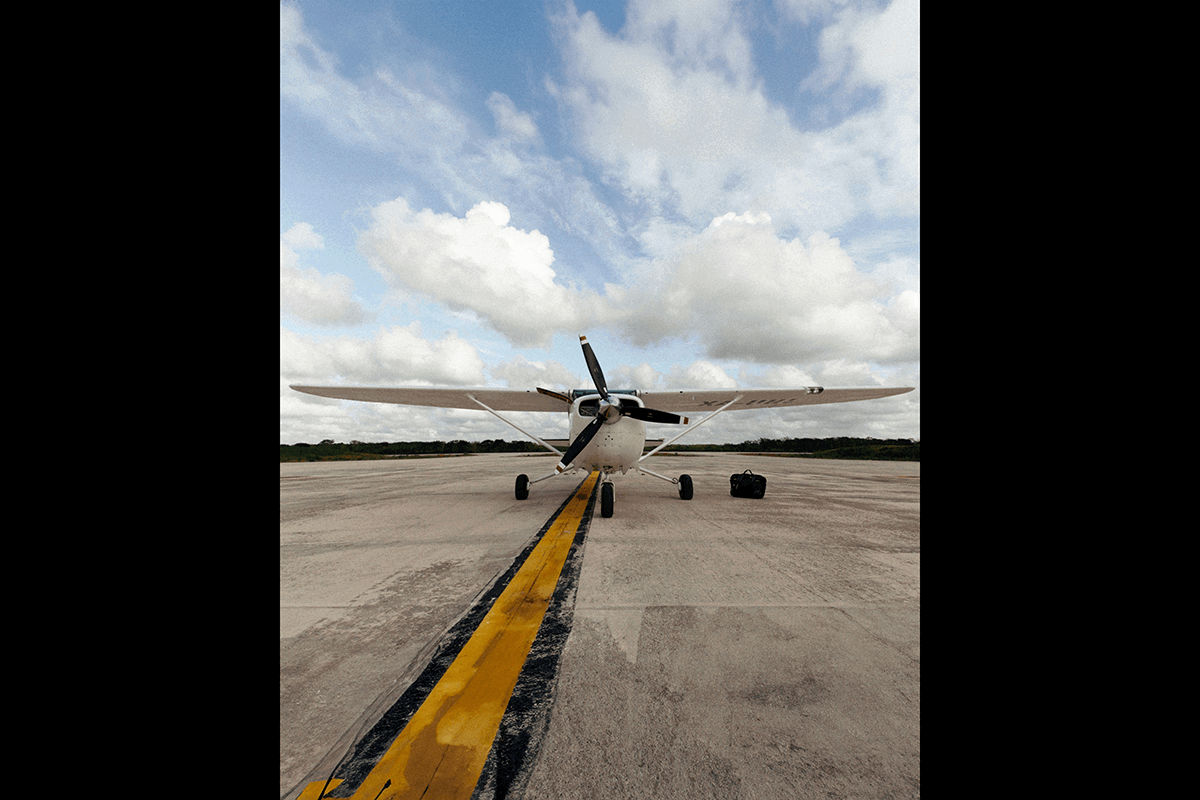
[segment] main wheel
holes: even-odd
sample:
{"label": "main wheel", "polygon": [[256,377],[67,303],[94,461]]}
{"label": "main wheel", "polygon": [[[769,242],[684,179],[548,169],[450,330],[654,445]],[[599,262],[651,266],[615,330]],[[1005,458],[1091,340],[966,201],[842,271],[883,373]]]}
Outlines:
{"label": "main wheel", "polygon": [[527,475],[523,474],[516,477],[515,494],[517,500],[526,500],[529,495],[529,480]]}
{"label": "main wheel", "polygon": [[614,485],[610,483],[603,483],[601,486],[601,513],[603,518],[609,518],[613,516],[615,497],[615,492]]}
{"label": "main wheel", "polygon": [[679,481],[679,495],[682,500],[691,500],[693,496],[693,483],[691,477],[685,474],[680,476]]}

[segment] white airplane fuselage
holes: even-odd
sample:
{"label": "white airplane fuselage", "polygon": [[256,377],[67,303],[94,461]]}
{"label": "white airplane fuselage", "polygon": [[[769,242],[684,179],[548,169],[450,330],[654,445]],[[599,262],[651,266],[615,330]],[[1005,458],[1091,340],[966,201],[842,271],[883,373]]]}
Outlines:
{"label": "white airplane fuselage", "polygon": [[[643,453],[646,438],[645,423],[640,420],[612,413],[601,428],[573,462],[575,467],[607,473],[618,472],[622,474],[637,464]],[[588,395],[573,401],[569,412],[570,420],[569,440],[573,441],[585,427],[595,421],[598,408],[599,395]],[[619,399],[622,405],[645,405],[637,398],[630,395],[609,395],[614,399]]]}

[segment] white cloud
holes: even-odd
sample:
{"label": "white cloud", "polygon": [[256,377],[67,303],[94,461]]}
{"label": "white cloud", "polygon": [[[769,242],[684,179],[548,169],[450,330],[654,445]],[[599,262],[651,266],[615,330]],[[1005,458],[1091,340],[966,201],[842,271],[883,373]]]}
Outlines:
{"label": "white cloud", "polygon": [[342,274],[323,275],[315,268],[301,269],[298,249],[323,249],[323,240],[308,223],[297,223],[280,237],[280,314],[289,314],[305,322],[322,326],[359,324],[373,317],[353,297],[354,284],[350,278]]}
{"label": "white cloud", "polygon": [[[643,391],[685,389],[735,388],[739,383],[717,364],[700,358],[688,365],[672,365],[665,374],[646,362],[633,366],[607,363],[603,365],[608,389],[635,389]],[[578,386],[591,387],[591,379],[585,377],[585,382]]]}
{"label": "white cloud", "polygon": [[419,85],[416,79],[402,80],[386,67],[378,67],[371,74],[355,81],[339,75],[337,57],[322,48],[306,28],[300,10],[295,6],[280,4],[280,93],[295,107],[324,124],[329,131],[348,144],[363,145],[382,151],[435,153],[459,151],[471,135],[471,122],[443,95],[437,85],[429,81]]}
{"label": "white cloud", "polygon": [[714,220],[706,230],[677,249],[675,256],[656,262],[657,275],[640,290],[627,292],[642,304],[624,312],[624,332],[638,345],[645,346],[670,336],[697,334],[711,356],[770,364],[797,363],[841,357],[881,361],[915,359],[919,350],[919,293],[909,289],[881,304],[878,297],[882,289],[877,281],[859,271],[838,240],[818,232],[804,241],[778,237],[768,216],[730,213]]}
{"label": "white cloud", "polygon": [[498,129],[505,135],[522,140],[535,140],[538,136],[538,128],[529,114],[517,110],[512,100],[505,94],[493,91],[486,101],[487,106],[494,116]]}
{"label": "white cloud", "polygon": [[754,76],[751,46],[738,17],[736,4],[730,0],[633,0],[629,4],[625,29],[631,38],[641,41],[662,41],[675,67],[687,69],[702,67],[715,71],[724,71],[734,82],[747,86]]}
{"label": "white cloud", "polygon": [[663,382],[657,371],[650,365],[646,363],[627,369],[628,380],[621,381],[621,386],[647,390],[662,388]]}
{"label": "white cloud", "polygon": [[903,285],[889,291],[888,275],[900,275],[907,260],[888,262],[877,275],[861,273],[838,240],[819,232],[804,240],[779,237],[769,214],[728,213],[714,219],[703,232],[675,244],[625,286],[610,286],[606,296],[559,282],[552,266],[554,256],[546,236],[512,227],[506,206],[492,202],[477,203],[463,218],[429,211],[414,212],[402,198],[371,210],[371,225],[360,237],[359,250],[397,291],[423,294],[455,311],[469,311],[519,346],[548,346],[555,332],[585,330],[596,324],[613,328],[640,347],[672,338],[696,336],[711,357],[769,364],[803,363],[840,358],[889,362],[915,360],[919,352],[919,286]]}
{"label": "white cloud", "polygon": [[441,339],[426,339],[418,322],[405,326],[390,326],[379,329],[371,340],[343,337],[321,340],[305,336],[280,327],[280,373],[290,383],[342,381],[346,384],[472,386],[485,385],[483,361],[473,346],[454,331],[447,332]]}
{"label": "white cloud", "polygon": [[[447,89],[459,79],[415,60],[391,67],[379,66],[352,79],[344,76],[337,59],[310,34],[298,9],[281,5],[280,93],[290,106],[315,119],[342,142],[355,148],[365,147],[394,159],[402,169],[427,183],[441,202],[458,213],[483,199],[503,197],[509,208],[519,209],[523,219],[536,219],[544,230],[555,224],[572,235],[582,237],[607,261],[619,260],[624,237],[611,210],[600,200],[574,160],[549,157],[532,114],[520,109],[504,92],[491,91],[482,107],[459,106],[460,96]],[[496,137],[485,136],[484,115],[490,113],[497,129]]]}
{"label": "white cloud", "polygon": [[358,249],[395,290],[425,294],[452,309],[470,311],[518,346],[548,345],[556,331],[583,329],[598,315],[605,302],[594,293],[561,285],[552,266],[554,258],[548,238],[536,230],[527,232],[509,225],[510,217],[507,207],[495,202],[479,202],[463,218],[425,210],[414,213],[403,198],[381,204],[370,210],[371,224],[359,237]]}
{"label": "white cloud", "polygon": [[774,366],[764,371],[756,382],[761,388],[784,388],[820,385],[808,372],[792,365],[783,365],[781,366]]}
{"label": "white cloud", "polygon": [[846,8],[823,30],[820,38],[821,68],[806,80],[807,87],[826,89],[840,85],[845,91],[865,87],[881,89],[881,101],[846,120],[823,135],[855,152],[871,155],[875,162],[865,186],[866,205],[879,217],[894,215],[916,216],[920,208],[920,0],[896,0],[882,10]]}
{"label": "white cloud", "polygon": [[591,13],[560,17],[568,84],[553,87],[573,113],[583,147],[630,196],[649,202],[653,212],[673,208],[694,222],[722,213],[730,207],[770,212],[780,226],[808,231],[837,229],[867,209],[881,216],[919,211],[919,54],[915,54],[913,19],[919,23],[919,0],[898,0],[882,13],[847,9],[823,33],[824,84],[843,79],[885,87],[885,103],[860,112],[829,131],[805,132],[794,127],[784,109],[766,99],[752,64],[743,28],[729,3],[632,4],[623,33],[609,36]]}
{"label": "white cloud", "polygon": [[920,0],[895,0],[880,13],[866,16],[853,32],[852,38],[859,55],[857,68],[863,80],[884,85],[892,91],[906,92],[916,90],[920,76]]}
{"label": "white cloud", "polygon": [[[766,205],[767,198],[785,188],[773,180],[778,170],[764,171],[765,161],[784,168],[787,180],[797,179],[795,159],[787,155],[804,147],[788,126],[786,113],[769,105],[759,91],[746,86],[749,68],[740,55],[738,26],[699,30],[685,16],[674,29],[675,51],[665,49],[661,33],[669,18],[640,9],[643,17],[626,26],[627,38],[609,36],[590,13],[567,21],[565,54],[571,81],[562,94],[575,115],[584,147],[629,194],[646,200],[656,208],[676,205],[687,218],[711,216],[719,205]],[[732,195],[741,202],[725,202]]]}
{"label": "white cloud", "polygon": [[826,17],[835,10],[845,6],[850,0],[775,0],[775,4],[785,15],[794,19],[802,24],[807,24],[815,20]]}
{"label": "white cloud", "polygon": [[578,372],[567,367],[558,361],[531,361],[518,354],[513,358],[487,370],[493,378],[503,381],[509,388],[530,389],[538,386],[557,391],[582,387],[586,385]]}
{"label": "white cloud", "polygon": [[869,365],[865,361],[849,358],[838,358],[816,365],[816,380],[819,385],[835,387],[866,387],[878,385],[883,385],[884,381],[878,376],[873,373]]}
{"label": "white cloud", "polygon": [[307,223],[297,223],[281,236],[281,240],[291,248],[324,249],[324,244],[323,238],[315,232],[311,224]]}
{"label": "white cloud", "polygon": [[722,389],[737,388],[737,381],[729,375],[723,368],[707,360],[697,360],[685,368],[676,366],[672,368],[666,378],[667,389],[683,389],[687,388],[704,389]]}

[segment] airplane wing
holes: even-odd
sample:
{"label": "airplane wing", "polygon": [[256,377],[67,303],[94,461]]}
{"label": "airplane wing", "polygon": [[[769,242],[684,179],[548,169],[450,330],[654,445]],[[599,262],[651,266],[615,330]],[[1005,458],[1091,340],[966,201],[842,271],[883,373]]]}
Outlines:
{"label": "airplane wing", "polygon": [[638,392],[647,407],[673,412],[697,412],[718,409],[738,397],[742,398],[729,406],[728,410],[747,410],[848,402],[889,397],[913,391],[914,387],[882,388],[884,387],[825,389],[818,387],[802,387],[789,389],[734,389]]}
{"label": "airplane wing", "polygon": [[471,400],[470,396],[493,409],[500,411],[530,411],[563,412],[567,408],[562,401],[533,391],[505,389],[387,388],[340,386],[314,386],[292,385],[292,390],[327,398],[409,405],[480,410],[480,406]]}
{"label": "airplane wing", "polygon": [[[801,387],[789,389],[735,389],[638,392],[647,407],[678,413],[716,410],[737,397],[742,398],[731,405],[728,410],[747,410],[848,402],[889,397],[912,391],[914,387],[884,388],[880,387],[825,389],[818,387]],[[562,401],[531,390],[497,389],[394,388],[337,386],[313,386],[291,385],[293,390],[322,397],[360,401],[449,408],[480,409],[479,405],[471,400],[470,396],[497,411],[532,411],[561,412],[565,410]]]}

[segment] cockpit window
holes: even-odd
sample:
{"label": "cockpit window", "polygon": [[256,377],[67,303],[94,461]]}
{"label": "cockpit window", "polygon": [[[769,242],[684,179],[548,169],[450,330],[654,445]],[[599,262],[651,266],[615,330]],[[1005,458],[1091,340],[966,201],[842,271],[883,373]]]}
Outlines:
{"label": "cockpit window", "polygon": [[[598,401],[598,392],[594,389],[575,389],[570,391],[571,398],[575,400],[585,396],[592,395],[596,396]],[[608,389],[609,394],[615,394],[635,396],[639,395],[638,390],[624,389],[612,389]]]}
{"label": "cockpit window", "polygon": [[[583,397],[579,404],[579,416],[592,417],[596,416],[598,410],[600,399],[598,394],[593,391],[583,390],[574,390],[572,393],[575,399]],[[633,390],[609,390],[609,395],[616,395],[637,396],[637,392]]]}

